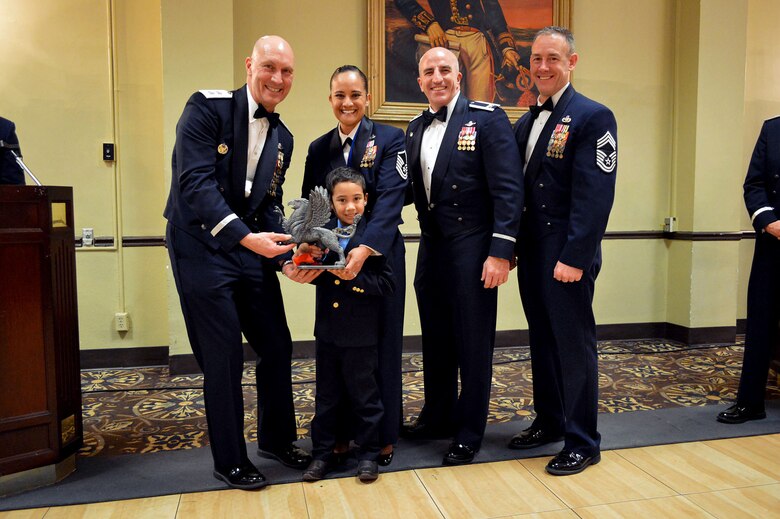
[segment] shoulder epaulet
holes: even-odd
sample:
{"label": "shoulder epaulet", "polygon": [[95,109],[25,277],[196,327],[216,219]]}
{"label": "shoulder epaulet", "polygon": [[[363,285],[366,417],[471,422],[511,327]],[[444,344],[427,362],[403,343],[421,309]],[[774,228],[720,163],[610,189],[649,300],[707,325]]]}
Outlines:
{"label": "shoulder epaulet", "polygon": [[205,98],[210,99],[228,99],[233,97],[233,92],[225,90],[208,90],[204,89],[199,91]]}
{"label": "shoulder epaulet", "polygon": [[780,115],[779,115],[772,117],[766,120],[766,122],[773,121],[779,119],[780,119]]}
{"label": "shoulder epaulet", "polygon": [[492,112],[501,105],[498,104],[479,101],[472,101],[469,103],[469,107],[483,110]]}
{"label": "shoulder epaulet", "polygon": [[416,116],[409,120],[410,123],[418,118],[422,116],[422,112],[421,112],[416,115]]}

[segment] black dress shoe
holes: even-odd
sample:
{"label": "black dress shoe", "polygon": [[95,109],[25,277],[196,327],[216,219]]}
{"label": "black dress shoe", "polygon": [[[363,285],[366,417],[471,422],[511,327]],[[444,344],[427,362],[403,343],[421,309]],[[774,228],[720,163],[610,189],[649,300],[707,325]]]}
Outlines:
{"label": "black dress shoe", "polygon": [[377,462],[372,460],[360,460],[358,464],[357,471],[357,476],[360,481],[367,482],[375,481],[378,477],[379,470]]}
{"label": "black dress shoe", "polygon": [[599,463],[601,458],[599,453],[598,455],[587,457],[574,452],[564,450],[554,457],[546,466],[546,470],[549,474],[558,476],[563,475],[570,475],[580,473],[590,465]]}
{"label": "black dress shoe", "polygon": [[477,451],[478,450],[464,444],[456,443],[452,443],[449,447],[448,451],[444,457],[443,462],[446,465],[460,465],[467,464],[472,462]]}
{"label": "black dress shoe", "polygon": [[383,466],[389,466],[391,463],[393,459],[394,455],[394,451],[390,451],[390,452],[386,454],[382,454],[380,453],[377,460],[378,465]]}
{"label": "black dress shoe", "polygon": [[400,436],[407,439],[419,440],[440,439],[448,438],[452,436],[452,434],[444,428],[417,421],[410,425],[403,425],[399,433]]}
{"label": "black dress shoe", "polygon": [[247,490],[263,488],[268,485],[267,479],[251,463],[247,463],[241,466],[232,468],[225,470],[214,470],[213,475],[226,483],[231,487],[239,489]]}
{"label": "black dress shoe", "polygon": [[324,478],[331,468],[329,463],[327,461],[315,459],[311,462],[303,473],[302,477],[303,481],[311,482],[318,481]]}
{"label": "black dress shoe", "polygon": [[304,469],[311,463],[312,458],[307,452],[291,443],[278,448],[268,449],[258,448],[258,455],[264,458],[273,459],[278,461],[288,467],[296,469]]}
{"label": "black dress shoe", "polygon": [[528,449],[540,446],[549,443],[557,442],[563,439],[563,435],[553,434],[546,430],[532,426],[531,426],[513,437],[507,446],[511,449]]}
{"label": "black dress shoe", "polygon": [[766,414],[764,408],[741,406],[736,404],[717,414],[717,421],[719,422],[731,424],[740,424],[752,420],[757,420],[766,418]]}

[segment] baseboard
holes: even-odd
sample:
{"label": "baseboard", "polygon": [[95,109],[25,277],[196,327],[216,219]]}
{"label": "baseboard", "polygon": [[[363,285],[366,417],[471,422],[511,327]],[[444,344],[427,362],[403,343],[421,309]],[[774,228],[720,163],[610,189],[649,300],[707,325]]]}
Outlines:
{"label": "baseboard", "polygon": [[[664,322],[616,324],[597,325],[597,340],[630,340],[648,338],[663,338],[691,345],[735,342],[737,333],[744,333],[745,319],[739,319],[735,326],[719,327],[688,328],[680,325]],[[117,367],[135,367],[159,365],[168,365],[171,375],[198,373],[200,370],[192,354],[168,355],[168,347],[117,348],[98,350],[85,350],[81,352],[81,369],[91,369]],[[500,348],[529,345],[528,330],[502,330],[496,332],[496,347]],[[315,342],[311,340],[293,342],[293,359],[314,358]],[[403,338],[403,352],[408,353],[421,351],[421,337],[417,335],[410,335]],[[244,358],[248,361],[256,360],[256,354],[248,345],[244,343]]]}
{"label": "baseboard", "polygon": [[666,323],[666,333],[663,337],[690,345],[735,342],[737,331],[737,326],[713,327],[690,328],[671,323]]}
{"label": "baseboard", "polygon": [[166,365],[169,363],[169,346],[158,346],[154,347],[118,348],[80,350],[80,365],[81,369],[86,369],[138,367]]}

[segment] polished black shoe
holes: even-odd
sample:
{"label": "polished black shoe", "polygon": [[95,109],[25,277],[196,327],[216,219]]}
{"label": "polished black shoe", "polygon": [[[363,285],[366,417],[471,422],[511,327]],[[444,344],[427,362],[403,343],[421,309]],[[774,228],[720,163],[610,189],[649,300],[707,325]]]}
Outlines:
{"label": "polished black shoe", "polygon": [[418,440],[443,439],[451,437],[453,435],[448,431],[441,427],[435,426],[417,421],[410,425],[403,425],[399,433],[400,436],[407,439]]}
{"label": "polished black shoe", "polygon": [[442,460],[445,465],[459,465],[468,464],[472,462],[477,451],[478,450],[464,444],[456,443],[453,442],[449,447],[448,451]]}
{"label": "polished black shoe", "polygon": [[561,435],[553,434],[543,429],[532,426],[514,436],[507,445],[511,449],[528,449],[563,440],[563,436]]}
{"label": "polished black shoe", "polygon": [[766,418],[766,414],[764,408],[757,408],[742,406],[736,404],[717,414],[717,421],[722,423],[733,424],[740,424],[752,420],[757,420]]}
{"label": "polished black shoe", "polygon": [[288,467],[296,469],[303,469],[309,466],[312,461],[312,457],[307,452],[291,443],[275,449],[258,449],[258,455],[264,458],[273,459]]}
{"label": "polished black shoe", "polygon": [[215,469],[213,473],[214,477],[223,481],[233,488],[246,490],[259,489],[269,485],[267,480],[250,462],[243,465],[225,470],[219,470]]}
{"label": "polished black shoe", "polygon": [[378,477],[379,473],[378,464],[376,461],[370,460],[360,460],[358,464],[357,471],[357,476],[360,481],[367,482],[375,481]]}
{"label": "polished black shoe", "polygon": [[308,466],[303,473],[302,477],[303,481],[310,482],[318,481],[324,478],[331,468],[329,463],[327,461],[314,459]]}
{"label": "polished black shoe", "polygon": [[389,466],[391,463],[393,459],[394,455],[394,451],[390,451],[389,453],[383,454],[380,453],[377,460],[378,465],[383,466]]}
{"label": "polished black shoe", "polygon": [[586,469],[589,465],[593,465],[599,463],[601,458],[599,454],[589,457],[584,456],[574,452],[564,450],[554,457],[546,466],[546,470],[549,474],[558,476],[565,475],[570,475],[579,473]]}

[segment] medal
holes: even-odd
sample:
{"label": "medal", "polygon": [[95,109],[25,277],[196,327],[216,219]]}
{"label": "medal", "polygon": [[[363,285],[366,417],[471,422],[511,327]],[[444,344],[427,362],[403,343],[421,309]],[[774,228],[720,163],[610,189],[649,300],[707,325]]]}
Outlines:
{"label": "medal", "polygon": [[276,196],[276,192],[281,182],[282,176],[282,170],[284,162],[284,152],[281,143],[278,143],[278,149],[277,160],[269,187],[267,191],[268,195],[274,197]]}
{"label": "medal", "polygon": [[474,121],[470,121],[467,125],[463,126],[460,131],[457,142],[458,150],[463,151],[475,151],[475,145],[477,133]]}
{"label": "medal", "polygon": [[562,159],[565,145],[569,135],[569,125],[565,124],[557,124],[549,140],[546,154],[548,157]]}
{"label": "medal", "polygon": [[377,148],[378,148],[375,144],[375,139],[371,138],[368,142],[363,156],[359,165],[360,168],[369,168],[373,167],[376,158]]}

